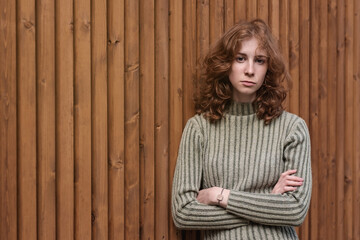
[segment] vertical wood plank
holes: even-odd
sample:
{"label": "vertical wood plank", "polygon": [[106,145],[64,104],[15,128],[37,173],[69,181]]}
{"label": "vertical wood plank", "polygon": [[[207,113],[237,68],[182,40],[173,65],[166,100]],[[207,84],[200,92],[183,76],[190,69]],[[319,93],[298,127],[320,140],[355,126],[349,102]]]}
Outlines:
{"label": "vertical wood plank", "polygon": [[197,64],[198,64],[196,81],[195,84],[195,93],[197,97],[200,94],[201,78],[202,71],[201,64],[203,60],[209,49],[210,43],[210,39],[209,35],[210,31],[210,23],[209,19],[210,15],[210,10],[209,1],[204,1],[198,0],[197,5],[197,40],[196,39],[197,45],[196,47],[197,51]]}
{"label": "vertical wood plank", "polygon": [[[310,99],[310,84],[309,80],[310,76],[310,50],[309,52],[310,46],[310,10],[309,1],[301,1],[299,8],[300,21],[299,28],[299,90],[299,114],[307,123],[310,127],[310,109],[309,111],[310,105],[309,101]],[[300,229],[300,237],[302,240],[309,239],[309,232],[310,218],[308,213],[306,220],[302,225]]]}
{"label": "vertical wood plank", "polygon": [[37,20],[37,39],[36,43],[37,51],[37,116],[38,146],[37,144],[38,159],[38,213],[38,239],[44,240],[56,238],[56,221],[55,176],[55,110],[55,20],[55,6],[53,1],[41,0],[36,2]]}
{"label": "vertical wood plank", "polygon": [[[183,1],[171,0],[169,3],[170,15],[169,20],[170,28],[169,35],[170,39],[169,46],[169,77],[172,81],[169,81],[169,95],[170,99],[169,112],[169,189],[171,189],[178,151],[183,128],[183,60],[183,33],[182,29],[183,19]],[[169,209],[169,217],[172,221],[169,225],[169,239],[181,239],[181,232],[175,226],[172,220],[171,209]],[[202,14],[209,5],[208,1],[202,1],[198,3],[198,14]],[[200,41],[206,41],[206,35],[203,35]],[[171,191],[168,198],[171,199]],[[198,34],[203,32],[199,29]],[[202,4],[200,8],[199,4]]]}
{"label": "vertical wood plank", "polygon": [[74,53],[73,44],[73,0],[65,0],[63,1],[56,1],[55,9],[56,23],[56,43],[56,109],[56,226],[56,231],[57,239],[74,239],[74,136],[73,105],[74,107],[73,94],[73,57]]}
{"label": "vertical wood plank", "polygon": [[[196,39],[196,0],[192,0],[184,2],[184,20],[183,29],[184,33],[183,60],[183,96],[184,96],[183,101],[183,121],[184,123],[191,117],[195,114],[193,101],[194,97],[194,88],[197,75],[196,74],[196,46],[197,48]],[[224,17],[223,15],[223,20],[225,20]]]}
{"label": "vertical wood plank", "polygon": [[290,27],[289,28],[289,39],[288,37],[289,45],[289,69],[292,80],[292,88],[289,95],[289,110],[293,113],[299,115],[299,0],[293,0],[289,6],[289,13],[290,17],[289,22]]}
{"label": "vertical wood plank", "polygon": [[257,18],[257,5],[258,7],[257,1],[259,0],[247,0],[247,12],[246,17],[247,15],[247,20],[250,21],[256,18]]}
{"label": "vertical wood plank", "polygon": [[329,0],[327,6],[328,4],[328,21],[327,50],[327,60],[328,58],[327,67],[327,84],[328,88],[327,103],[327,118],[328,122],[327,126],[328,138],[328,147],[327,145],[328,153],[327,162],[326,164],[328,169],[327,176],[328,174],[327,189],[327,208],[326,212],[328,213],[327,218],[329,219],[327,223],[327,229],[328,239],[332,239],[336,234],[336,211],[334,211],[335,204],[336,198],[336,193],[334,190],[334,186],[336,186],[336,143],[335,139],[337,139],[336,130],[336,113],[338,109],[336,107],[336,90],[337,86],[336,77],[336,66],[337,62],[336,60],[337,56],[336,47],[336,7],[336,0]]}
{"label": "vertical wood plank", "polygon": [[17,47],[18,53],[17,61],[18,65],[17,73],[18,79],[18,109],[17,113],[18,117],[18,205],[18,239],[37,239],[37,202],[36,195],[37,191],[36,160],[36,103],[36,59],[35,44],[36,27],[35,18],[35,1],[29,1],[21,0],[17,2],[17,37],[18,43]]}
{"label": "vertical wood plank", "polygon": [[[209,0],[198,0],[197,5],[197,15],[198,17],[196,23],[197,21],[197,48],[196,46],[198,60],[201,61],[207,52],[209,48],[210,40],[210,5]],[[199,73],[197,77],[200,77]],[[197,72],[200,73],[200,71]]]}
{"label": "vertical wood plank", "polygon": [[16,1],[0,1],[0,8],[2,12],[0,16],[0,69],[0,158],[0,239],[17,240],[17,188],[17,135],[17,103],[18,101],[16,91],[17,83],[16,68],[17,64],[16,53]]}
{"label": "vertical wood plank", "polygon": [[336,73],[337,83],[337,92],[336,107],[337,111],[336,122],[337,120],[336,129],[336,167],[337,171],[336,176],[336,227],[337,225],[336,234],[336,239],[342,239],[344,235],[344,184],[344,153],[345,134],[344,136],[345,128],[345,88],[344,90],[345,84],[345,39],[345,5],[342,0],[338,0],[337,3],[337,48],[337,69]]}
{"label": "vertical wood plank", "polygon": [[215,1],[210,1],[209,9],[210,17],[210,45],[214,45],[216,41],[220,38],[224,31],[224,22],[225,24],[224,17],[224,0],[213,0]]}
{"label": "vertical wood plank", "polygon": [[272,33],[275,37],[278,41],[279,40],[280,34],[280,24],[279,19],[280,21],[280,15],[279,11],[280,9],[280,5],[279,0],[271,0],[271,1],[269,4],[269,26],[271,27]]}
{"label": "vertical wood plank", "polygon": [[[199,86],[201,82],[201,68],[199,67],[209,48],[210,42],[209,36],[210,34],[210,23],[209,19],[210,15],[210,8],[208,0],[197,0],[197,4],[196,6],[197,10],[196,27],[196,55],[197,60],[196,62],[197,66],[196,77],[193,87],[196,88],[193,90],[197,96],[200,90]],[[231,4],[228,0],[226,3],[226,8],[230,8]],[[177,146],[179,145],[181,134],[178,138]],[[199,238],[202,239],[202,232],[196,234],[200,234]],[[235,12],[232,16],[235,18],[236,9]],[[230,24],[230,20],[226,20],[229,21],[225,24]],[[176,155],[172,159],[176,160]],[[235,3],[233,3],[233,7],[235,7]],[[175,150],[171,152],[178,151]]]}
{"label": "vertical wood plank", "polygon": [[246,20],[247,12],[247,0],[234,0],[235,10],[235,22],[238,22],[242,20]]}
{"label": "vertical wood plank", "polygon": [[91,239],[91,176],[91,161],[92,157],[91,152],[91,122],[91,34],[91,4],[89,0],[80,0],[74,2],[74,74],[75,77],[74,82],[74,143],[75,158],[74,160],[75,174],[74,178],[75,190],[75,239]]}
{"label": "vertical wood plank", "polygon": [[[319,121],[322,123],[319,126],[319,152],[320,156],[319,161],[319,196],[327,196],[327,188],[321,187],[326,185],[329,180],[327,173],[330,167],[327,165],[328,155],[328,150],[327,146],[328,138],[327,126],[328,122],[327,101],[328,94],[327,73],[327,65],[328,59],[327,50],[328,50],[327,46],[328,40],[327,42],[328,28],[327,21],[328,16],[327,11],[327,1],[320,1],[319,22]],[[327,204],[319,204],[319,208],[320,212],[319,217],[319,236],[325,236],[328,238],[327,232],[328,232],[327,226],[331,220],[328,219]]]}
{"label": "vertical wood plank", "polygon": [[353,180],[354,144],[353,134],[354,130],[354,86],[353,82],[354,66],[354,54],[353,41],[354,33],[353,35],[354,18],[353,14],[354,8],[352,1],[346,1],[345,6],[346,15],[345,22],[345,124],[345,159],[344,166],[345,174],[344,172],[345,182],[344,193],[345,197],[344,222],[344,239],[353,239],[353,216],[354,212],[353,205],[354,198],[353,197]]}
{"label": "vertical wood plank", "polygon": [[140,110],[141,114],[140,123],[140,146],[141,196],[140,200],[141,204],[141,239],[146,240],[151,239],[155,239],[155,163],[155,106],[155,1],[141,0],[140,3]]}
{"label": "vertical wood plank", "polygon": [[[224,28],[225,32],[227,30],[234,25],[234,0],[224,0],[224,17],[225,23]],[[195,10],[197,7],[198,6],[195,6]],[[198,19],[195,21],[198,22]],[[197,33],[197,30],[196,31]]]}
{"label": "vertical wood plank", "polygon": [[269,0],[258,0],[257,13],[257,17],[263,20],[267,23],[268,23],[269,19]]}
{"label": "vertical wood plank", "polygon": [[309,105],[310,105],[309,101],[310,93],[309,84],[310,73],[309,75],[310,67],[310,23],[310,1],[301,1],[301,3],[299,6],[299,14],[300,18],[299,23],[299,67],[298,65],[299,71],[299,103],[301,99],[301,103],[299,105],[299,114],[309,125]]}
{"label": "vertical wood plank", "polygon": [[108,129],[107,122],[107,91],[108,87],[107,82],[107,23],[106,18],[107,8],[107,4],[106,0],[100,1],[92,1],[91,13],[92,27],[91,35],[92,43],[91,49],[92,55],[92,60],[91,64],[92,72],[91,78],[92,90],[92,201],[92,212],[94,219],[92,227],[92,238],[96,240],[108,239],[108,152],[108,138],[107,133]]}
{"label": "vertical wood plank", "polygon": [[125,240],[125,211],[124,190],[125,186],[124,179],[125,174],[124,167],[124,146],[125,142],[124,131],[124,111],[125,107],[124,96],[125,81],[124,76],[124,46],[125,42],[124,27],[125,14],[124,9],[124,1],[110,0],[108,3],[108,64],[108,108],[109,124],[108,128],[109,142],[109,214],[109,239],[112,240],[116,239]]}
{"label": "vertical wood plank", "polygon": [[359,230],[360,222],[360,139],[360,128],[358,123],[360,122],[360,108],[359,110],[360,102],[360,42],[360,5],[359,1],[354,1],[354,59],[353,63],[354,71],[354,106],[359,106],[354,109],[354,133],[353,137],[354,141],[354,165],[353,169],[354,179],[354,187],[353,192],[354,196],[353,211],[354,212],[353,233],[354,239],[360,239],[360,228]]}
{"label": "vertical wood plank", "polygon": [[0,73],[0,157],[0,239],[83,239],[135,239],[180,238],[197,239],[202,235],[198,232],[188,231],[182,237],[171,221],[170,202],[172,181],[182,129],[187,119],[194,114],[192,96],[196,89],[201,72],[196,67],[196,59],[204,56],[208,49],[234,21],[259,17],[269,22],[275,37],[279,39],[293,79],[292,93],[285,104],[287,108],[303,117],[309,125],[312,143],[313,189],[311,207],[308,218],[300,229],[300,239],[360,239],[359,221],[360,191],[360,130],[358,125],[360,114],[359,31],[359,1],[323,0],[314,1],[244,0],[195,0],[191,1],[143,0],[74,1],[68,0],[52,2],[48,0],[30,1],[20,0],[16,2],[4,1],[0,3],[1,14],[0,49],[1,60]]}
{"label": "vertical wood plank", "polygon": [[125,58],[125,239],[139,239],[139,226],[140,210],[139,193],[140,189],[139,174],[139,105],[139,0],[126,0],[125,3]]}
{"label": "vertical wood plank", "polygon": [[318,173],[319,171],[319,145],[318,147],[319,139],[319,135],[318,131],[319,127],[319,103],[318,99],[319,93],[319,85],[318,81],[319,75],[319,67],[318,58],[319,54],[318,50],[319,42],[319,7],[318,2],[312,1],[311,0],[310,11],[310,71],[310,126],[309,126],[311,137],[312,148],[311,152],[312,164],[312,177],[313,179],[312,196],[310,214],[310,239],[318,239],[319,235],[319,222],[318,218],[320,213],[319,212],[319,179]]}
{"label": "vertical wood plank", "polygon": [[[156,141],[155,156],[156,169],[155,172],[156,196],[155,201],[156,203],[155,208],[157,213],[155,217],[156,223],[157,221],[155,239],[168,239],[172,227],[170,219],[171,215],[169,214],[170,208],[170,202],[172,177],[169,179],[169,113],[169,87],[170,81],[169,76],[171,61],[168,57],[173,53],[169,49],[169,41],[181,41],[182,13],[182,1],[175,2],[162,0],[156,3],[156,19],[155,32],[156,36],[155,51],[156,58],[155,73],[155,90],[156,94],[155,101],[155,137]],[[181,59],[182,48],[180,46],[176,51],[174,58]],[[175,78],[170,80],[176,82]]]}
{"label": "vertical wood plank", "polygon": [[[195,111],[194,112],[193,97],[193,83],[195,79],[196,75],[196,71],[195,67],[196,61],[196,44],[192,45],[196,40],[196,1],[190,0],[192,1],[184,1],[183,6],[183,50],[183,89],[182,91],[183,107],[182,111],[183,115],[183,123],[186,123],[189,118],[194,115]],[[196,239],[197,231],[185,231],[185,239]],[[225,25],[225,14],[221,18]],[[220,13],[224,14],[224,6],[222,6],[222,10]],[[222,5],[225,2],[222,0]],[[211,4],[210,7],[211,10]]]}
{"label": "vertical wood plank", "polygon": [[[280,17],[280,35],[279,39],[280,41],[281,51],[283,55],[286,64],[285,65],[288,70],[289,68],[289,44],[288,40],[289,34],[289,11],[288,0],[283,0],[285,1],[280,1],[280,8],[279,6],[280,12],[279,11]],[[286,110],[289,110],[289,95],[288,95],[283,104]],[[290,82],[290,86],[286,85],[286,88],[290,87],[291,83]]]}

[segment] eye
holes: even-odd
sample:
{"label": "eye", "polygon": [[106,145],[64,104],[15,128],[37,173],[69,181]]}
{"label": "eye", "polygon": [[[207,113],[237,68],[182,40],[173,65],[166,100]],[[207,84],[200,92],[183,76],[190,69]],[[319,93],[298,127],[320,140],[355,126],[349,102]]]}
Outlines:
{"label": "eye", "polygon": [[266,63],[266,59],[262,58],[257,58],[256,57],[255,62],[261,65]]}
{"label": "eye", "polygon": [[239,57],[236,57],[235,61],[236,59],[236,61],[241,63],[245,61],[246,60],[245,57],[241,56],[237,56]]}

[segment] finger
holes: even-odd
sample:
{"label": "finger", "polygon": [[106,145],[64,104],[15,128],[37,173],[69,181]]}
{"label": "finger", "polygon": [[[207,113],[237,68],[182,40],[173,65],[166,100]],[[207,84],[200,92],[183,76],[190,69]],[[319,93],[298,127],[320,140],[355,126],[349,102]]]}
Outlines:
{"label": "finger", "polygon": [[295,173],[298,171],[295,169],[290,169],[292,170],[288,170],[282,173],[282,175],[287,176],[285,175],[290,175]]}
{"label": "finger", "polygon": [[289,175],[293,174],[297,172],[297,169],[291,169],[289,170],[288,170],[285,172]]}
{"label": "finger", "polygon": [[297,181],[302,182],[305,180],[303,178],[295,176],[288,176],[287,175],[286,180]]}
{"label": "finger", "polygon": [[286,186],[287,187],[284,187],[285,192],[292,191],[294,191],[298,188],[294,187],[290,187]]}
{"label": "finger", "polygon": [[287,181],[286,184],[288,186],[300,186],[304,183],[303,182],[291,181]]}

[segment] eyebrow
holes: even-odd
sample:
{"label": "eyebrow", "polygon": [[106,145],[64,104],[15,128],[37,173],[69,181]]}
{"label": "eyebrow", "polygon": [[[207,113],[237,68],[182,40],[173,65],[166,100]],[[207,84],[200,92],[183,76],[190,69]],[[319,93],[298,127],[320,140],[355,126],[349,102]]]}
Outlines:
{"label": "eyebrow", "polygon": [[[257,55],[254,57],[267,58],[269,57],[265,55]],[[247,54],[239,52],[236,54],[241,55],[247,56]]]}

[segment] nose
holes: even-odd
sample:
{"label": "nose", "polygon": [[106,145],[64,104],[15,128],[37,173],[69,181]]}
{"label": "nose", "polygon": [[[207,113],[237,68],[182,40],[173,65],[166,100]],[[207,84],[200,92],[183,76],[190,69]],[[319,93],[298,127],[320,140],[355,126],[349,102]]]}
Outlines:
{"label": "nose", "polygon": [[245,70],[245,74],[249,76],[253,76],[254,74],[254,65],[252,61],[249,61],[247,65]]}

